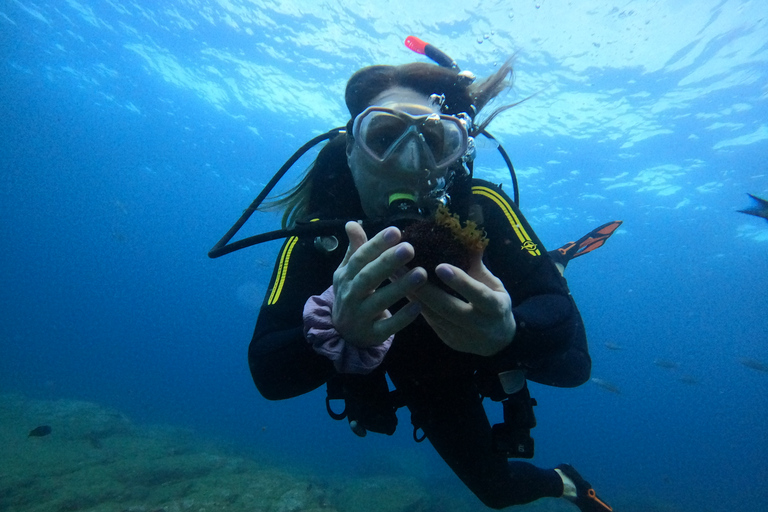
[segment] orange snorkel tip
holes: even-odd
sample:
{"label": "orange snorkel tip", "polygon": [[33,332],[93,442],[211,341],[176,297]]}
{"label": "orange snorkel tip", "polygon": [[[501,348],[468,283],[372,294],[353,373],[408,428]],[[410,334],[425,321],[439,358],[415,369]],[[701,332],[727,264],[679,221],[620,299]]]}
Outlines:
{"label": "orange snorkel tip", "polygon": [[428,43],[425,42],[417,37],[413,36],[408,36],[404,43],[406,47],[415,52],[424,55],[426,47]]}
{"label": "orange snorkel tip", "polygon": [[431,44],[424,41],[414,36],[408,36],[404,41],[405,46],[415,52],[426,56],[442,67],[453,69],[460,71],[455,61],[449,56]]}

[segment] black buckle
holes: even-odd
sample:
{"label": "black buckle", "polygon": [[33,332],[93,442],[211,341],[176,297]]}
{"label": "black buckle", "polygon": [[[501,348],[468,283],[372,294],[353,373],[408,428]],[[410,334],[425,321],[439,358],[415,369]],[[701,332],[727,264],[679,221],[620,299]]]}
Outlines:
{"label": "black buckle", "polygon": [[532,458],[534,454],[534,441],[530,434],[531,429],[536,426],[536,419],[532,408],[538,404],[531,396],[526,385],[522,389],[510,395],[502,403],[503,407],[504,423],[493,425],[492,429],[494,449],[504,454],[508,458]]}

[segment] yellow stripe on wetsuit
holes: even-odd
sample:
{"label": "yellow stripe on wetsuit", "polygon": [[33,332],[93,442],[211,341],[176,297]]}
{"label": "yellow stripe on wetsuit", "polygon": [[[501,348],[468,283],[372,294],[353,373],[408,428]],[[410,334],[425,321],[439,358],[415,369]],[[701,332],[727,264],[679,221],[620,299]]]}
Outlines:
{"label": "yellow stripe on wetsuit", "polygon": [[275,304],[279,298],[286,279],[288,265],[291,254],[298,240],[298,236],[292,236],[287,241],[280,256],[280,261],[272,290],[267,303],[269,305]]}
{"label": "yellow stripe on wetsuit", "polygon": [[533,256],[540,256],[541,252],[528,234],[523,225],[520,221],[514,210],[506,200],[496,191],[490,188],[483,186],[476,186],[472,187],[472,194],[483,196],[488,198],[495,202],[502,210],[521,243],[521,250],[527,250]]}

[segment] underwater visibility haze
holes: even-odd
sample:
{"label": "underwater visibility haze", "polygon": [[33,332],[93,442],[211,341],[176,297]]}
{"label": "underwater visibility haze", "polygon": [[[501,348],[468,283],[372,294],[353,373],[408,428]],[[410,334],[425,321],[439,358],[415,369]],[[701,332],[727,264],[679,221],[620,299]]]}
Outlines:
{"label": "underwater visibility haze", "polygon": [[[0,401],[39,420],[30,425],[17,412],[1,414],[0,452],[43,457],[66,439],[75,414],[87,411],[109,427],[89,431],[83,450],[103,450],[106,433],[127,432],[124,421],[190,430],[233,453],[286,473],[330,480],[406,478],[465,505],[463,510],[484,510],[427,444],[415,444],[407,411],[399,410],[399,429],[393,437],[370,434],[361,440],[325,413],[325,389],[285,402],[267,402],[257,392],[248,373],[246,351],[280,243],[271,241],[212,261],[206,255],[288,157],[308,139],[348,121],[343,99],[346,80],[361,66],[426,61],[402,44],[412,34],[432,43],[481,78],[515,54],[515,86],[496,105],[532,98],[500,115],[488,128],[505,147],[517,169],[521,210],[550,250],[606,222],[621,219],[624,224],[602,248],[570,264],[565,275],[587,326],[594,380],[574,390],[529,386],[537,402],[536,465],[574,464],[616,510],[675,511],[766,510],[768,490],[768,223],[753,212],[768,195],[768,3],[756,0],[609,1],[557,2],[553,0],[409,2],[327,1],[40,1],[10,0],[0,5],[0,232],[3,239],[0,344]],[[475,176],[512,187],[505,165],[489,142],[480,142]],[[244,226],[243,236],[279,228],[279,215],[259,212]],[[311,152],[281,182],[276,192],[288,190],[311,161]],[[34,500],[2,504],[0,510],[45,510]],[[7,486],[14,469],[0,469],[0,485]],[[489,413],[500,422],[501,405],[488,402]],[[546,501],[530,510],[566,510]],[[64,413],[61,399],[76,404]],[[120,411],[111,416],[92,407]]]}

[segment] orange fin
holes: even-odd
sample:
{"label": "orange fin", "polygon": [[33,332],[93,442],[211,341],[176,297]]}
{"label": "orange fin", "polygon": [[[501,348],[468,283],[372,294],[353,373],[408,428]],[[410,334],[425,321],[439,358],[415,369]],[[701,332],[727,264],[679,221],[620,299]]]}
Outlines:
{"label": "orange fin", "polygon": [[557,249],[549,252],[554,261],[561,264],[565,267],[570,260],[588,253],[602,246],[623,222],[618,220],[604,224],[590,232],[575,242],[569,242]]}

